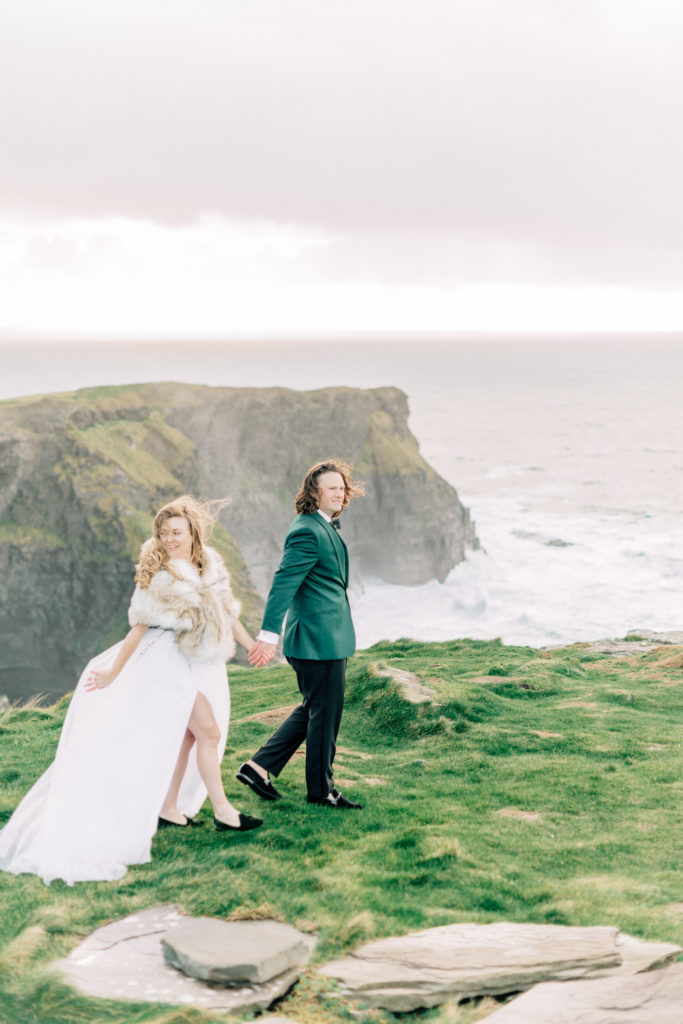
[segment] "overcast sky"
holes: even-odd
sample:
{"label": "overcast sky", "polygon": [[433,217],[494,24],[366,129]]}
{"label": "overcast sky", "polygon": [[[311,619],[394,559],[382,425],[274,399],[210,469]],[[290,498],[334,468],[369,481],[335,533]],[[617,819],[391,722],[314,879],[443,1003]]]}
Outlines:
{"label": "overcast sky", "polygon": [[131,0],[0,0],[0,330],[5,337],[22,330],[93,335],[212,335],[365,330],[683,329],[683,4],[677,0]]}

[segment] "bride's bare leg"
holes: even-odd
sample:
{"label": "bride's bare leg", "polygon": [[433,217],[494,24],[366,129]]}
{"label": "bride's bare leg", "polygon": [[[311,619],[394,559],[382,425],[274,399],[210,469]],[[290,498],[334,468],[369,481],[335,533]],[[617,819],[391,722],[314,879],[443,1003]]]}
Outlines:
{"label": "bride's bare leg", "polygon": [[187,729],[182,743],[172,778],[169,788],[160,811],[160,817],[178,824],[186,824],[187,817],[178,810],[177,803],[180,787],[186,771],[190,752],[195,740],[193,733]]}
{"label": "bride's bare leg", "polygon": [[224,790],[217,752],[217,748],[220,738],[220,730],[214,718],[210,704],[202,694],[198,693],[187,728],[194,737],[197,744],[197,763],[199,772],[208,792],[217,819],[228,825],[239,826],[239,813],[228,800]]}

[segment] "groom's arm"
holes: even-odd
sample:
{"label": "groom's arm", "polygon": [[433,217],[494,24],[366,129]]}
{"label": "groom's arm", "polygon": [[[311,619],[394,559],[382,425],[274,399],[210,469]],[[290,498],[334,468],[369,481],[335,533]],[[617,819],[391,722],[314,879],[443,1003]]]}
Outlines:
{"label": "groom's arm", "polygon": [[287,535],[283,558],[274,576],[266,605],[262,627],[257,638],[257,642],[249,652],[248,659],[251,665],[257,667],[267,664],[274,655],[285,614],[301,584],[318,560],[318,545],[316,536],[312,530],[300,529]]}
{"label": "groom's arm", "polygon": [[316,564],[319,556],[317,535],[310,529],[299,528],[288,535],[285,542],[285,548],[280,567],[276,570],[266,604],[262,626],[263,631],[279,635],[285,615],[296,593],[304,580]]}

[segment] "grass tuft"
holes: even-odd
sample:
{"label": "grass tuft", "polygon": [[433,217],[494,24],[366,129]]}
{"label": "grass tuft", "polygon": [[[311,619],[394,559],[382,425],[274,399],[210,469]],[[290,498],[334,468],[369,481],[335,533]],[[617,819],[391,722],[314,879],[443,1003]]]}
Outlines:
{"label": "grass tuft", "polygon": [[353,916],[341,925],[339,933],[340,940],[344,946],[349,947],[355,946],[361,943],[369,940],[375,935],[376,929],[376,923],[372,914],[368,911],[362,911]]}
{"label": "grass tuft", "polygon": [[37,924],[25,928],[12,940],[5,947],[0,954],[0,972],[13,976],[18,976],[25,970],[44,943],[47,935],[45,928]]}

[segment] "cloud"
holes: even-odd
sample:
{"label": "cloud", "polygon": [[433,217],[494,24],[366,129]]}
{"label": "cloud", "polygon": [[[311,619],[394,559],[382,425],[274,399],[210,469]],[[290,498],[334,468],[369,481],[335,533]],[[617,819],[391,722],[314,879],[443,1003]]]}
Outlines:
{"label": "cloud", "polygon": [[478,280],[539,283],[628,283],[667,288],[680,284],[683,252],[683,206],[678,199],[683,166],[681,122],[683,8],[673,0],[499,0],[349,0],[341,5],[317,0],[157,0],[112,2],[24,0],[4,7],[0,29],[0,62],[4,80],[0,127],[5,155],[0,168],[0,213],[7,218],[123,218],[177,227],[192,226],[208,213],[232,222],[299,225],[335,241],[307,255],[314,272],[399,285],[403,282],[438,286]]}
{"label": "cloud", "polygon": [[[456,286],[415,273],[411,279],[391,280],[373,272],[373,249],[369,242],[366,256],[355,269],[349,266],[354,246],[306,227],[262,222],[243,224],[207,216],[194,225],[176,227],[127,219],[54,221],[29,224],[0,224],[0,278],[3,282],[0,341],[28,331],[73,338],[140,337],[203,339],[252,335],[337,335],[353,332],[516,331],[619,330],[663,330],[683,327],[683,289],[654,294],[631,288],[577,288],[462,281]],[[397,279],[400,259],[393,264]]]}

